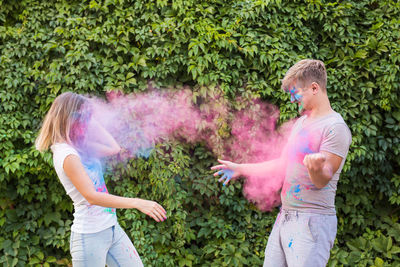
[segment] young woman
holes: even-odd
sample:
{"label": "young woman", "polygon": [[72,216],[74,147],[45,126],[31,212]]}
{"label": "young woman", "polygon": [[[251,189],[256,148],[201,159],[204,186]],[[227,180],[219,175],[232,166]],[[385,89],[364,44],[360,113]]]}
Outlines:
{"label": "young woman", "polygon": [[40,151],[44,151],[51,147],[54,167],[58,176],[66,191],[74,203],[74,219],[71,228],[70,248],[73,266],[127,266],[144,266],[134,246],[126,234],[117,223],[116,208],[135,208],[159,222],[166,220],[166,212],[162,206],[155,202],[136,198],[119,197],[108,193],[103,176],[102,166],[99,158],[117,154],[122,150],[115,140],[95,119],[91,118],[90,105],[90,99],[72,92],[68,92],[60,95],[56,98],[45,118],[38,137],[35,142],[36,148]]}

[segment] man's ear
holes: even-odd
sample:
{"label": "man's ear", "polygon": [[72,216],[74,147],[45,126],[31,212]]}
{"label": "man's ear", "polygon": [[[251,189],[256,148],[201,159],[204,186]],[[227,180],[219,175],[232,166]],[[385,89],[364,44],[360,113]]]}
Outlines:
{"label": "man's ear", "polygon": [[321,88],[318,83],[314,82],[312,82],[311,87],[313,94],[316,94],[319,90],[320,92]]}

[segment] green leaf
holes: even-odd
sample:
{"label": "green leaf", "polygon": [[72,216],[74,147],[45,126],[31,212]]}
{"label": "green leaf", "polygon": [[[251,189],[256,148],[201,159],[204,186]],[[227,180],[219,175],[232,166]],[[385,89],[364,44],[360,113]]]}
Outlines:
{"label": "green leaf", "polygon": [[50,256],[46,258],[46,262],[53,263],[51,262],[56,262],[57,260],[55,257],[51,256]]}
{"label": "green leaf", "polygon": [[364,50],[358,50],[354,56],[355,58],[359,58],[363,59],[367,57],[366,56],[368,55],[368,52]]}
{"label": "green leaf", "polygon": [[43,262],[44,256],[43,252],[40,251],[36,253],[35,254],[41,262],[42,260]]}
{"label": "green leaf", "polygon": [[396,120],[400,122],[400,111],[395,111],[397,112],[393,112],[392,115]]}
{"label": "green leaf", "polygon": [[381,258],[377,257],[376,256],[374,263],[376,267],[383,267],[384,262]]}

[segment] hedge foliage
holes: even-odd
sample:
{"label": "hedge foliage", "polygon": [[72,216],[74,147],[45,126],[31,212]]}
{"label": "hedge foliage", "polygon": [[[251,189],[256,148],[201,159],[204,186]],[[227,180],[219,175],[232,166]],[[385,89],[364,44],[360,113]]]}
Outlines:
{"label": "hedge foliage", "polygon": [[[121,90],[126,93],[145,91],[149,79],[161,88],[189,86],[203,98],[216,91],[222,91],[235,107],[241,105],[233,100],[238,96],[248,99],[255,96],[278,106],[281,112],[280,123],[298,115],[296,106],[289,103],[289,97],[280,89],[280,80],[291,65],[303,58],[316,58],[324,61],[328,69],[328,91],[333,108],[342,114],[352,131],[353,139],[346,165],[339,184],[336,201],[339,221],[337,240],[331,254],[330,266],[400,266],[400,227],[399,216],[400,194],[400,147],[399,143],[400,113],[400,2],[393,0],[326,1],[322,0],[293,1],[269,0],[202,1],[196,0],[106,0],[78,1],[0,0],[0,227],[0,262],[5,266],[45,266],[70,263],[69,240],[73,206],[53,171],[50,153],[41,154],[34,150],[33,143],[44,115],[57,95],[66,90],[103,96],[107,90]],[[135,210],[118,210],[119,220],[135,244],[146,266],[261,266],[266,242],[277,212],[262,213],[243,198],[241,182],[224,188],[217,184],[209,169],[217,157],[200,144],[166,143],[158,145],[149,158],[132,160],[126,165],[116,163],[108,167],[108,186],[115,194],[153,199],[160,202],[168,211],[169,219],[163,223],[156,223]]]}

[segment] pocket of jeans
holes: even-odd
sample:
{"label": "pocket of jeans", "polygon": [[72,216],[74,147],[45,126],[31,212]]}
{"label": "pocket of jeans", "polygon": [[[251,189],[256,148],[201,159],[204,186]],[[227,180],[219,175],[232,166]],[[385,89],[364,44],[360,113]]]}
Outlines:
{"label": "pocket of jeans", "polygon": [[330,249],[332,249],[334,245],[335,237],[336,239],[337,229],[337,220],[336,215],[332,220],[334,221],[330,222],[330,230],[329,235]]}
{"label": "pocket of jeans", "polygon": [[312,237],[313,241],[316,242],[317,242],[319,234],[319,230],[318,227],[320,226],[319,223],[320,221],[318,217],[310,216],[308,220],[308,228]]}

